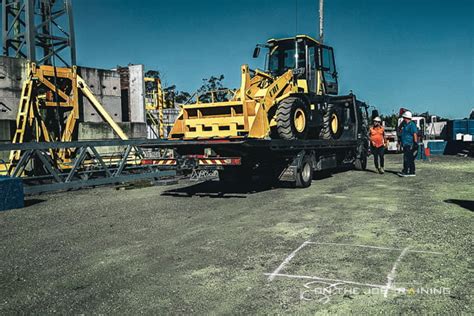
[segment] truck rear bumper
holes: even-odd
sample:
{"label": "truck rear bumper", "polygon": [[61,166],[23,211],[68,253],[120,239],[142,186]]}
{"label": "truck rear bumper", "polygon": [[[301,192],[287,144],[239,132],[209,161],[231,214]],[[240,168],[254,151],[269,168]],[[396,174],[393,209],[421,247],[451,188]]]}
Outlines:
{"label": "truck rear bumper", "polygon": [[202,155],[191,155],[187,156],[181,156],[177,158],[151,159],[142,159],[142,165],[158,165],[164,168],[174,169],[178,168],[182,170],[189,169],[217,169],[222,168],[226,166],[237,166],[241,165],[241,157],[206,157]]}

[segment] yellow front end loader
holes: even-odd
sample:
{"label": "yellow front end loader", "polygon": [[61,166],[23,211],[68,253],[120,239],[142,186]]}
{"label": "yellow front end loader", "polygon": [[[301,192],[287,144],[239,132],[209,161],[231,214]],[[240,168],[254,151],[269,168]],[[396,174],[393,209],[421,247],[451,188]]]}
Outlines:
{"label": "yellow front end loader", "polygon": [[324,45],[306,35],[300,35],[293,38],[277,39],[270,39],[266,45],[257,45],[253,57],[258,57],[261,47],[269,48],[266,58],[266,71],[252,70],[246,65],[241,66],[241,85],[230,100],[222,102],[198,102],[184,106],[170,133],[170,139],[252,138],[261,139],[277,138],[282,139],[335,139],[341,136],[344,117],[344,109],[331,103],[331,95],[338,93],[337,75],[332,48]]}

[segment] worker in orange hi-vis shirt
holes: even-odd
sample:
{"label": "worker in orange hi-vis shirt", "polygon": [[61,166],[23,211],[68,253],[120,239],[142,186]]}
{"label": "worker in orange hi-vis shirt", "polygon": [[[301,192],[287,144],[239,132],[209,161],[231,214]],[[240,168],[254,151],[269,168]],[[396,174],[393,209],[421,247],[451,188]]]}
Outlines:
{"label": "worker in orange hi-vis shirt", "polygon": [[385,173],[384,172],[384,162],[385,140],[385,133],[384,128],[381,123],[381,117],[375,117],[373,121],[373,125],[369,131],[370,139],[371,151],[374,157],[374,162],[376,170],[381,174]]}

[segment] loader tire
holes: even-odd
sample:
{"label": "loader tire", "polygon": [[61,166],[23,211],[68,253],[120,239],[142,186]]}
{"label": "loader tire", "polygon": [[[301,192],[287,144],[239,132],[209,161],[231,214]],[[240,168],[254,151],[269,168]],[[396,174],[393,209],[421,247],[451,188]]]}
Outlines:
{"label": "loader tire", "polygon": [[329,140],[333,139],[337,139],[341,136],[343,128],[342,127],[342,119],[336,108],[336,107],[330,105],[327,109],[326,113],[324,113],[323,118],[323,122],[322,127],[320,133],[320,139],[325,139]]}
{"label": "loader tire", "polygon": [[295,97],[288,97],[280,102],[277,107],[276,115],[277,131],[278,137],[281,139],[291,140],[296,139],[305,139],[308,133],[309,113],[307,105],[302,99]]}

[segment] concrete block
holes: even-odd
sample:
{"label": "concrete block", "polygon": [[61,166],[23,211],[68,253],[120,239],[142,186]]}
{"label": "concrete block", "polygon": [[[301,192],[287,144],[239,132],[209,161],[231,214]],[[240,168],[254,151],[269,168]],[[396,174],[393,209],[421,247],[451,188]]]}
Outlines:
{"label": "concrete block", "polygon": [[129,68],[129,117],[131,122],[144,123],[146,122],[145,102],[144,101],[145,92],[144,71],[144,65],[130,65]]}
{"label": "concrete block", "polygon": [[16,208],[20,208],[24,207],[24,199],[23,184],[20,178],[15,178],[0,176],[0,211],[2,211]]}

